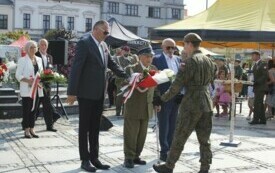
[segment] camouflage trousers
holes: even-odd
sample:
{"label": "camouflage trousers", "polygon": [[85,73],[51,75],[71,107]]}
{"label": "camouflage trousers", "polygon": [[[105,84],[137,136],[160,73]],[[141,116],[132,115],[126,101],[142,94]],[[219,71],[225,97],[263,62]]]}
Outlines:
{"label": "camouflage trousers", "polygon": [[166,161],[166,166],[172,169],[175,167],[175,164],[179,158],[183,150],[185,144],[187,140],[193,131],[194,130],[196,131],[198,142],[199,140],[200,148],[200,154],[201,170],[209,170],[210,166],[212,162],[212,155],[210,143],[210,140],[209,140],[212,128],[212,112],[190,111],[184,111],[184,109],[181,113],[180,111],[177,119],[177,123],[175,132],[171,147]]}

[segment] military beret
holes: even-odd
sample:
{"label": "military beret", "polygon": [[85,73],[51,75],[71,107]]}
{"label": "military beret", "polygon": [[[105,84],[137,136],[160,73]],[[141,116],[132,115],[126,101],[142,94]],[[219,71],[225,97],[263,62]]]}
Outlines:
{"label": "military beret", "polygon": [[254,50],[250,53],[253,54],[260,55],[260,52],[258,50]]}
{"label": "military beret", "polygon": [[148,54],[152,55],[153,56],[155,54],[150,44],[146,44],[144,45],[139,47],[137,51],[137,55]]}
{"label": "military beret", "polygon": [[126,46],[122,46],[121,49],[125,51],[130,51],[130,47],[125,45]]}
{"label": "military beret", "polygon": [[198,34],[194,33],[187,33],[189,34],[185,35],[184,40],[184,42],[201,42],[202,40],[200,36]]}

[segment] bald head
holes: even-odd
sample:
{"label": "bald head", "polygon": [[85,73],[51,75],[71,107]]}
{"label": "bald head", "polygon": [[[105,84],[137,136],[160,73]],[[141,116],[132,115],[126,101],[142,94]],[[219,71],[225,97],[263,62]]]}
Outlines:
{"label": "bald head", "polygon": [[170,38],[167,38],[163,40],[162,43],[162,48],[164,53],[170,56],[172,56],[174,53],[176,46],[176,44],[174,40]]}

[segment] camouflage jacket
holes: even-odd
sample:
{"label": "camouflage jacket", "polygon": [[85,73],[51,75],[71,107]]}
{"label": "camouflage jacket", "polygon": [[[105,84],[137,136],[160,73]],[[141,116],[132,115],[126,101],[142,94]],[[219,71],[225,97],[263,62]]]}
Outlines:
{"label": "camouflage jacket", "polygon": [[167,101],[177,94],[183,86],[187,89],[184,97],[181,103],[181,106],[189,108],[187,109],[197,110],[205,112],[211,112],[213,108],[212,102],[209,91],[209,84],[213,81],[214,77],[215,67],[214,63],[211,59],[204,55],[202,53],[199,49],[193,53],[192,57],[187,59],[180,70],[176,76],[176,78],[166,93],[162,95],[161,99],[164,101]]}

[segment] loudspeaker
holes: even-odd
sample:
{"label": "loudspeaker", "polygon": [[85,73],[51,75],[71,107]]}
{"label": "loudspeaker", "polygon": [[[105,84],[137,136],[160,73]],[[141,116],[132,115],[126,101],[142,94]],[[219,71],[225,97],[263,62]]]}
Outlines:
{"label": "loudspeaker", "polygon": [[54,41],[49,41],[48,50],[48,54],[52,55],[53,59],[53,64],[56,65],[66,65],[68,61],[68,41],[64,40],[52,40]]}
{"label": "loudspeaker", "polygon": [[112,122],[103,115],[101,116],[100,131],[108,131],[111,127],[112,129],[113,125]]}

